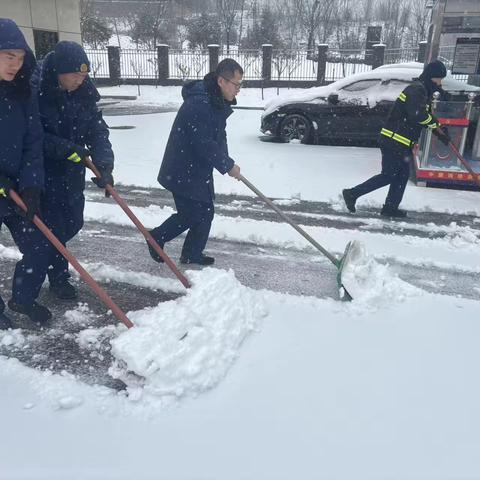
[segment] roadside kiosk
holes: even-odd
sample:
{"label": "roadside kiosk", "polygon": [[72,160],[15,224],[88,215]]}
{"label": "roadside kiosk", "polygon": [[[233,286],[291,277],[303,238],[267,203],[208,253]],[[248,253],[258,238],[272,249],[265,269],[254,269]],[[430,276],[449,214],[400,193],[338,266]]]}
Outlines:
{"label": "roadside kiosk", "polygon": [[[428,40],[426,48],[425,63],[438,59],[444,62],[454,75],[468,76],[468,84],[480,86],[480,0],[428,0],[427,7],[432,9]],[[465,159],[475,173],[480,173],[480,124],[479,120],[480,104],[480,94],[476,92],[468,93],[453,92],[453,97],[447,101],[435,96],[432,103],[432,112],[447,131],[458,151]],[[441,142],[427,129],[422,132],[418,145],[414,151],[414,159],[411,178],[419,185],[442,185],[478,188],[478,185],[456,156],[452,149]]]}
{"label": "roadside kiosk", "polygon": [[[470,186],[478,188],[477,184],[472,176],[465,168],[450,147],[445,145],[428,129],[423,129],[418,145],[414,151],[414,162],[412,176],[417,185],[445,185]],[[474,172],[480,174],[480,124],[479,120],[480,106],[480,94],[470,93],[466,101],[442,101],[436,96],[432,103],[432,113],[437,117],[443,128],[447,130],[450,137],[462,156],[467,160]]]}

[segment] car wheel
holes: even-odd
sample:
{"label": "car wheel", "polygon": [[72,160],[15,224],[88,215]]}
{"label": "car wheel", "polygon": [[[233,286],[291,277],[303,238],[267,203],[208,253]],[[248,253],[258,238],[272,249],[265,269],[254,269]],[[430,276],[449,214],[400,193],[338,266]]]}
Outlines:
{"label": "car wheel", "polygon": [[298,114],[290,114],[285,117],[280,124],[279,133],[280,136],[289,140],[299,140],[303,143],[305,143],[309,140],[311,133],[312,129],[312,125],[310,121],[305,116]]}

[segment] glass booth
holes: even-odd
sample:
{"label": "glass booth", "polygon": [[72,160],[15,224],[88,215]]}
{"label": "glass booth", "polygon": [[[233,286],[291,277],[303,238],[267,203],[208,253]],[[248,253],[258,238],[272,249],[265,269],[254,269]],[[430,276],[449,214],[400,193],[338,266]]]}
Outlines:
{"label": "glass booth", "polygon": [[[434,135],[430,129],[423,129],[418,145],[414,148],[414,166],[412,174],[417,185],[468,185],[477,186],[476,182],[458,159],[450,147],[446,146]],[[465,101],[441,101],[435,98],[432,104],[432,112],[440,122],[443,129],[446,129],[453,142],[475,173],[480,173],[480,128],[479,115],[480,109],[479,105],[480,95],[470,94]]]}

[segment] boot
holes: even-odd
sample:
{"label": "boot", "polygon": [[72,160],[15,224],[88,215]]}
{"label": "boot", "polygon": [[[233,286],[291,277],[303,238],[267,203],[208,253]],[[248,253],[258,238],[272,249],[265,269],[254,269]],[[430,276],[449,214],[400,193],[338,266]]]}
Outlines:
{"label": "boot", "polygon": [[192,258],[181,256],[180,261],[183,264],[196,264],[206,266],[214,264],[215,260],[213,257],[208,256],[201,254],[201,256],[197,258]]}
{"label": "boot", "polygon": [[[158,254],[150,244],[147,240],[147,242],[148,250],[151,257],[154,261],[160,263],[164,263],[164,261],[162,257]],[[157,241],[158,245],[163,249],[164,244],[160,242]]]}
{"label": "boot", "polygon": [[0,330],[6,330],[10,328],[13,328],[13,326],[10,318],[2,311],[1,313],[0,311]]}
{"label": "boot", "polygon": [[391,207],[384,205],[381,211],[381,215],[385,217],[398,218],[403,218],[407,217],[407,211],[396,208]]}
{"label": "boot", "polygon": [[342,192],[343,197],[348,210],[352,213],[355,213],[356,211],[355,203],[357,198],[355,197],[350,189],[344,189]]}
{"label": "boot", "polygon": [[8,302],[8,307],[13,311],[22,314],[27,315],[32,322],[37,323],[44,324],[53,317],[49,309],[35,302],[31,304],[17,304],[11,298]]}
{"label": "boot", "polygon": [[77,299],[78,296],[76,288],[66,279],[61,281],[57,282],[50,283],[49,290],[59,299],[66,300],[70,300]]}

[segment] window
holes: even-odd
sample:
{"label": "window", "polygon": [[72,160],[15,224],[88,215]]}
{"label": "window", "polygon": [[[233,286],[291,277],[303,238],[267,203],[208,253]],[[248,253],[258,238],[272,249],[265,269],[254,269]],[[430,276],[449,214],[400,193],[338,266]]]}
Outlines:
{"label": "window", "polygon": [[367,80],[363,80],[353,83],[342,88],[342,90],[352,92],[356,92],[366,90],[370,88],[379,84],[381,80],[377,79],[371,79]]}
{"label": "window", "polygon": [[58,42],[58,32],[54,31],[35,30],[34,28],[33,32],[34,36],[35,52],[36,58],[39,60],[43,58],[48,53],[53,50],[55,46]]}

